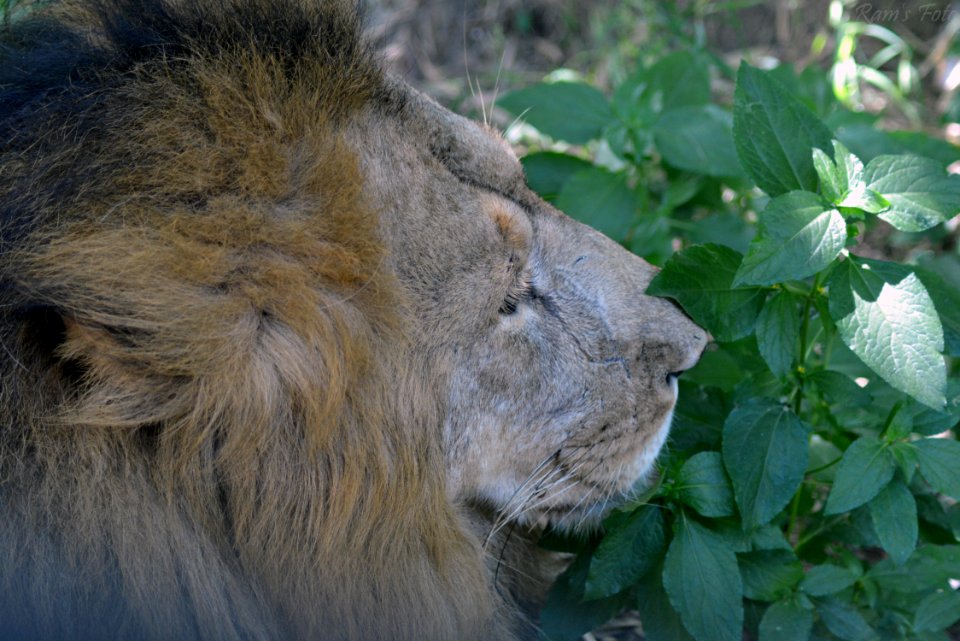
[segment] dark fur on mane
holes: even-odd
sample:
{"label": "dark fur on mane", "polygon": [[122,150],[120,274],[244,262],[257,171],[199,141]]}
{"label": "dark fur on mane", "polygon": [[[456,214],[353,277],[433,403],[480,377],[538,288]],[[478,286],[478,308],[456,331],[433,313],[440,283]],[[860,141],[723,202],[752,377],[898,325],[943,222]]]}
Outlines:
{"label": "dark fur on mane", "polygon": [[84,107],[83,96],[90,98],[124,82],[139,65],[157,65],[174,70],[190,58],[203,57],[211,59],[235,53],[238,49],[258,51],[259,55],[282,61],[292,76],[306,63],[357,70],[366,66],[366,75],[375,70],[375,58],[361,35],[362,17],[356,8],[347,11],[341,2],[314,4],[260,0],[193,2],[175,3],[163,0],[98,0],[85,6],[82,26],[65,21],[63,16],[40,12],[5,27],[0,54],[5,65],[0,69],[0,96],[5,122],[15,121],[23,108],[57,105],[58,101],[75,109]]}
{"label": "dark fur on mane", "polygon": [[[244,51],[280,63],[291,83],[310,81],[302,74],[317,74],[319,68],[341,78],[350,78],[354,91],[375,89],[380,79],[379,62],[361,35],[362,18],[357,8],[341,2],[309,3],[263,0],[176,2],[165,0],[100,0],[52,14],[40,11],[6,27],[0,34],[0,141],[2,154],[19,154],[42,167],[45,156],[75,154],[76,162],[67,170],[59,165],[57,181],[50,189],[63,203],[111,169],[102,163],[87,165],[88,148],[110,138],[115,106],[104,105],[131,85],[151,75],[177,75],[192,61],[204,59],[229,65]],[[43,221],[37,219],[47,207],[31,206],[36,172],[6,189],[0,208],[0,247],[7,247]],[[318,80],[317,88],[329,90],[325,107],[331,113],[354,106],[345,99],[343,82],[325,83]]]}
{"label": "dark fur on mane", "polygon": [[[277,65],[290,87],[312,85],[317,108],[334,121],[380,90],[381,72],[378,59],[362,35],[362,17],[359,6],[346,1],[315,2],[256,0],[214,0],[210,2],[172,2],[168,0],[94,0],[55,4],[52,11],[39,10],[0,29],[0,161],[4,183],[0,200],[0,257],[21,246],[26,238],[70,210],[82,210],[89,200],[114,198],[114,175],[124,172],[133,163],[146,163],[161,149],[124,150],[130,114],[157,108],[156,118],[176,105],[151,104],[141,88],[156,78],[168,78],[189,98],[203,100],[197,83],[196,61],[229,71],[253,57]],[[188,204],[202,204],[215,191],[229,190],[232,186],[200,183],[195,190],[183,189],[167,196]],[[35,307],[48,308],[45,302],[27,300],[14,307],[22,315]],[[0,268],[0,293],[15,287]],[[191,123],[200,135],[211,134],[200,121]]]}

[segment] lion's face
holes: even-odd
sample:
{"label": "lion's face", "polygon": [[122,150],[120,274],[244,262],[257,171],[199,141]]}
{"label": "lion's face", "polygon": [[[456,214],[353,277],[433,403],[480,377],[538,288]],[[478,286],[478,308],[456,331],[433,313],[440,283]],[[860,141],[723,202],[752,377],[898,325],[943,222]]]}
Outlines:
{"label": "lion's face", "polygon": [[607,238],[556,210],[526,187],[520,162],[492,130],[454,115],[398,83],[394,87],[402,126],[386,123],[376,140],[392,152],[389,158],[373,149],[364,161],[370,187],[386,205],[381,213],[391,264],[409,289],[419,332],[412,349],[428,353],[443,372],[445,413],[443,441],[449,478],[448,493],[455,501],[490,506],[503,517],[530,523],[546,517],[555,525],[575,524],[599,515],[612,499],[620,498],[647,475],[666,437],[677,396],[677,375],[695,364],[705,344],[705,334],[672,303],[643,294],[656,269]]}

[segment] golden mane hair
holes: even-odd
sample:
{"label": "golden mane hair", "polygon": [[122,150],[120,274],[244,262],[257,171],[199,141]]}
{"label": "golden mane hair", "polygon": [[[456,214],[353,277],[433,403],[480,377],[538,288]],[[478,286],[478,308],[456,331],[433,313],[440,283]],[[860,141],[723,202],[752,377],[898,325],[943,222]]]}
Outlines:
{"label": "golden mane hair", "polygon": [[429,362],[399,362],[409,304],[386,269],[377,225],[378,203],[368,201],[360,162],[341,132],[354,110],[391,108],[379,62],[361,37],[357,12],[348,2],[105,0],[55,5],[5,28],[0,55],[0,595],[0,638],[45,639],[218,639],[507,639],[514,622],[495,602],[479,549],[444,494],[439,400],[426,384]]}

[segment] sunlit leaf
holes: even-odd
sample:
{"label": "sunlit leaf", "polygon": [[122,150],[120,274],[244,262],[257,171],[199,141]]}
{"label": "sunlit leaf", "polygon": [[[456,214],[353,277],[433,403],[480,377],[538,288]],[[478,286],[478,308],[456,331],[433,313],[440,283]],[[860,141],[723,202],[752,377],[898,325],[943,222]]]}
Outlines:
{"label": "sunlit leaf", "polygon": [[736,275],[733,285],[768,285],[789,280],[798,280],[810,276],[823,269],[835,259],[843,248],[847,238],[846,223],[838,211],[815,194],[801,191],[793,191],[775,198],[759,215],[761,226],[761,233],[751,244]]}
{"label": "sunlit leaf", "polygon": [[836,269],[830,281],[830,312],[844,342],[859,357],[888,383],[934,409],[942,409],[945,403],[946,367],[942,352],[944,347],[942,326],[931,298],[915,274],[911,273],[899,280],[870,263],[861,261],[851,256]]}

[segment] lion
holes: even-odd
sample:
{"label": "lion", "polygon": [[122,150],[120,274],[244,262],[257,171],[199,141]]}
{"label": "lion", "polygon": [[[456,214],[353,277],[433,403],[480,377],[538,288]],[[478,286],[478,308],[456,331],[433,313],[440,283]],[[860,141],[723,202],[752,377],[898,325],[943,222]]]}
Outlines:
{"label": "lion", "polygon": [[389,74],[364,38],[357,10],[346,1],[266,0],[94,0],[46,5],[2,31],[0,186],[0,639],[269,640],[512,640],[536,636],[536,608],[559,562],[535,546],[540,529],[594,527],[605,511],[647,476],[668,432],[680,373],[698,361],[706,335],[672,303],[643,294],[656,269],[593,230],[563,215],[531,192],[514,152],[492,129],[453,114]]}

